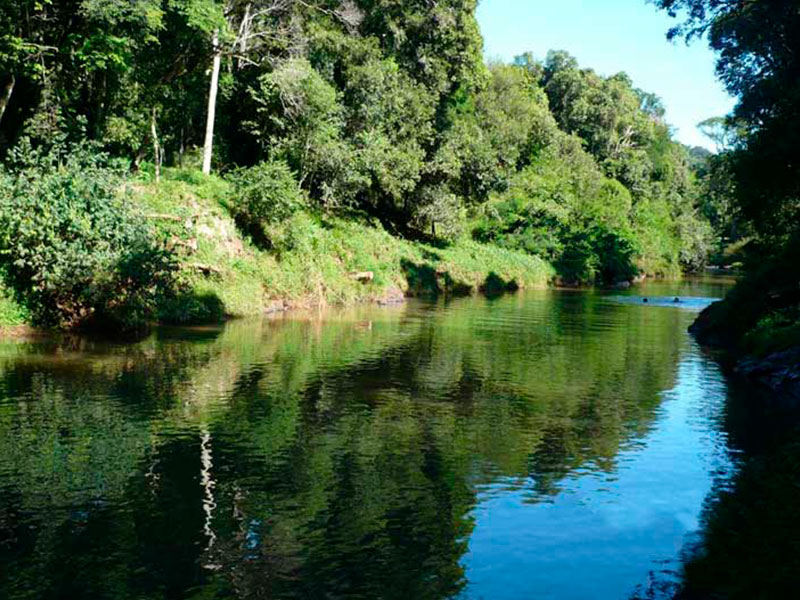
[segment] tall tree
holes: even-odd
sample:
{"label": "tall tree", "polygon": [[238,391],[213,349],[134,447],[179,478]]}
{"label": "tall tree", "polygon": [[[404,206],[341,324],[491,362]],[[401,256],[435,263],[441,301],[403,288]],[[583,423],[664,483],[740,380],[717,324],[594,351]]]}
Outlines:
{"label": "tall tree", "polygon": [[800,229],[800,128],[796,127],[800,119],[800,3],[796,0],[777,0],[754,2],[744,2],[740,0],[657,0],[656,4],[674,17],[684,17],[669,33],[670,38],[683,36],[689,40],[706,36],[712,49],[717,52],[717,73],[729,92],[740,98],[733,115],[743,126],[744,139],[739,150],[734,154],[734,170],[737,180],[738,197],[746,215],[774,245]]}
{"label": "tall tree", "polygon": [[[210,173],[213,153],[213,140],[215,124],[220,71],[223,59],[229,59],[234,69],[261,64],[265,59],[269,50],[278,47],[285,49],[290,46],[295,39],[296,29],[292,27],[291,16],[295,6],[300,5],[306,8],[315,8],[314,0],[307,2],[296,0],[225,0],[224,4],[218,4],[211,0],[211,12],[222,10],[222,18],[215,23],[211,33],[212,61],[211,65],[202,169],[205,174]],[[205,3],[210,0],[194,0]]]}

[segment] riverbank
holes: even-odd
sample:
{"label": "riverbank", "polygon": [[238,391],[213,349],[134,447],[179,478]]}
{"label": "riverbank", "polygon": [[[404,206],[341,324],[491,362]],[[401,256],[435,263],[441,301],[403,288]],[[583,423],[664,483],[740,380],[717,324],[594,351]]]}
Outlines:
{"label": "riverbank", "polygon": [[538,257],[462,238],[442,247],[392,236],[376,221],[359,214],[346,219],[304,212],[297,213],[281,224],[280,246],[267,249],[242,234],[231,213],[229,183],[216,177],[192,179],[193,173],[174,172],[169,180],[132,186],[131,199],[160,232],[179,259],[182,277],[191,292],[160,309],[161,321],[172,323],[206,322],[221,317],[241,317],[295,308],[306,308],[331,305],[344,306],[361,303],[396,303],[409,296],[464,295],[546,286],[554,276],[553,267]]}
{"label": "riverbank", "polygon": [[[280,248],[263,249],[242,233],[231,214],[229,183],[218,177],[198,177],[195,172],[170,170],[160,183],[141,181],[127,185],[126,194],[134,209],[148,221],[177,259],[181,292],[162,302],[157,313],[159,322],[171,324],[200,324],[291,309],[371,303],[387,304],[401,302],[405,297],[449,295],[496,294],[519,289],[545,287],[556,276],[552,266],[536,256],[462,238],[446,246],[407,240],[390,234],[377,222],[359,214],[346,219],[300,212],[281,225],[283,232]],[[0,335],[28,324],[27,312],[0,290]]]}
{"label": "riverbank", "polygon": [[797,317],[800,309],[791,296],[778,289],[764,286],[757,278],[743,281],[723,300],[710,306],[700,314],[689,330],[701,344],[722,349],[727,353],[733,371],[775,392],[777,398],[784,404],[800,405],[800,321]]}

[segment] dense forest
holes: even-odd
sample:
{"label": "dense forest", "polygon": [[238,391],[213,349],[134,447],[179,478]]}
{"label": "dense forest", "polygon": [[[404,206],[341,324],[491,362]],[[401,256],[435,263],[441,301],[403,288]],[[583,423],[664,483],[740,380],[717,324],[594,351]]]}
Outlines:
{"label": "dense forest", "polygon": [[[638,89],[624,73],[606,77],[581,66],[565,51],[553,51],[542,61],[526,53],[509,64],[484,61],[475,0],[410,1],[370,0],[81,0],[22,1],[0,7],[0,139],[4,162],[0,177],[0,269],[22,315],[38,324],[71,327],[92,323],[130,328],[154,318],[184,322],[259,311],[284,297],[339,302],[366,297],[360,271],[373,287],[404,293],[516,287],[558,278],[561,282],[619,284],[646,275],[674,275],[701,267],[726,244],[746,238],[754,219],[743,220],[731,204],[732,178],[729,158],[675,143],[658,97]],[[728,124],[710,120],[706,125],[713,136]]]}

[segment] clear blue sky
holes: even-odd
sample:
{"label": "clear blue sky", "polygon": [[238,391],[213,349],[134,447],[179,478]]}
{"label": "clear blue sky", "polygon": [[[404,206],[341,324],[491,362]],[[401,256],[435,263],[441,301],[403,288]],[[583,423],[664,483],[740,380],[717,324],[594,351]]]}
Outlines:
{"label": "clear blue sky", "polygon": [[700,145],[713,149],[713,144],[696,129],[696,124],[709,117],[726,115],[736,102],[726,93],[714,75],[714,55],[703,39],[688,46],[682,41],[668,42],[665,36],[668,29],[675,21],[644,0],[479,0],[478,19],[484,39],[484,47],[487,58],[499,58],[507,61],[528,50],[541,60],[550,49],[563,49],[575,56],[583,67],[591,68],[604,76],[624,71],[631,77],[635,86],[660,96],[666,108],[666,120],[677,129],[676,138],[687,145]]}

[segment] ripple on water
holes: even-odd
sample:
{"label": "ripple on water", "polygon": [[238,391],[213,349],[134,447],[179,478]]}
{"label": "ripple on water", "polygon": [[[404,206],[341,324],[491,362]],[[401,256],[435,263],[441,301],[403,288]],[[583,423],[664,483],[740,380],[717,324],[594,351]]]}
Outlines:
{"label": "ripple on water", "polygon": [[[421,302],[384,310],[368,307],[256,322],[236,321],[200,337],[162,331],[138,345],[64,349],[32,344],[24,352],[0,350],[0,597],[154,598],[208,594],[216,597],[347,598],[624,598],[654,570],[676,564],[683,542],[695,531],[706,494],[728,473],[730,452],[721,414],[728,387],[715,364],[702,355],[684,332],[693,315],[681,310],[642,310],[636,297],[550,290],[500,298]],[[709,302],[682,294],[681,309]]]}
{"label": "ripple on water", "polygon": [[701,311],[721,298],[662,296],[618,295],[620,296],[609,296],[608,301],[616,303],[651,307],[670,308],[693,311]]}

